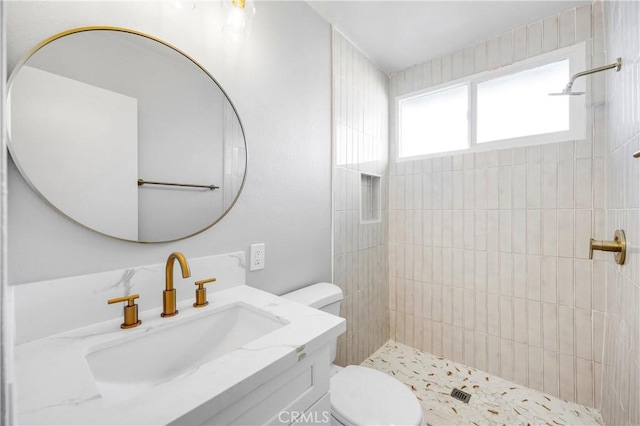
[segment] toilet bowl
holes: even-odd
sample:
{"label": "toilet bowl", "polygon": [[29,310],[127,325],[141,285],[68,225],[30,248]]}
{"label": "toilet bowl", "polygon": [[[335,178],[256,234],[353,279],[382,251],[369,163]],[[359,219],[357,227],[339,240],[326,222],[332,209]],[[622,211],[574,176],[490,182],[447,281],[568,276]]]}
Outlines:
{"label": "toilet bowl", "polygon": [[[370,368],[352,365],[344,368],[332,365],[331,371],[330,390],[332,424],[348,426],[373,425],[407,425],[416,426],[422,424],[422,411],[417,399],[405,385],[396,379],[386,374]],[[282,295],[281,297],[336,315],[340,313],[340,304],[343,298],[342,290],[334,284],[326,283],[319,283]],[[331,345],[331,362],[335,361],[337,342],[337,338]]]}

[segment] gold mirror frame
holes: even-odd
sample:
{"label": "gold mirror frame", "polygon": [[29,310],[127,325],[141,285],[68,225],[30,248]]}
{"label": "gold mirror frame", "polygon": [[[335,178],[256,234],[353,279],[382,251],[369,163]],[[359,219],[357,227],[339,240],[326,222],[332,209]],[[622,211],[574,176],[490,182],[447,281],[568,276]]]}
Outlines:
{"label": "gold mirror frame", "polygon": [[[44,40],[28,51],[26,55],[17,63],[10,76],[7,83],[7,93],[10,94],[12,84],[22,68],[27,62],[32,57],[42,48],[57,40],[69,35],[92,31],[115,31],[142,37],[161,44],[171,49],[181,55],[200,69],[218,88],[224,96],[231,107],[237,119],[244,143],[245,157],[245,163],[242,175],[242,181],[233,199],[218,217],[209,225],[197,231],[181,237],[166,240],[150,241],[128,239],[112,235],[93,228],[78,221],[54,205],[30,180],[21,167],[11,148],[11,137],[8,133],[8,148],[14,163],[24,179],[36,194],[42,199],[54,210],[71,221],[85,228],[103,235],[123,241],[146,244],[165,243],[177,241],[189,238],[204,232],[212,227],[222,220],[236,204],[244,188],[246,181],[248,165],[248,149],[244,127],[235,106],[226,92],[213,76],[197,61],[189,55],[171,44],[151,35],[127,28],[108,26],[88,26],[67,30],[54,35]],[[9,94],[5,101],[8,110],[10,109]]]}

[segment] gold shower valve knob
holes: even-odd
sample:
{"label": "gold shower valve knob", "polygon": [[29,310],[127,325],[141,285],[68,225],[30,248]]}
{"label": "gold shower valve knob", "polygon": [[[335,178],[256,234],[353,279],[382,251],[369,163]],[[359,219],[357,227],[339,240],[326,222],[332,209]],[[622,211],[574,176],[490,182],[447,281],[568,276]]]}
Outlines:
{"label": "gold shower valve knob", "polygon": [[133,301],[139,297],[139,293],[127,296],[111,299],[107,301],[108,304],[112,304],[122,302],[127,302],[127,305],[124,306],[124,321],[121,325],[121,328],[125,329],[132,328],[136,327],[142,323],[142,321],[138,319],[138,305]]}

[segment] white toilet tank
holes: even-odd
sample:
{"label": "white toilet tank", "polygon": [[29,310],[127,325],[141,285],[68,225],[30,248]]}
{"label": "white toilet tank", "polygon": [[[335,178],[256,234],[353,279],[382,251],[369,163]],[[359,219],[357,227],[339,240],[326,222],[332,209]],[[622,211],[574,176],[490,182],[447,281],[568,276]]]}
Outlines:
{"label": "white toilet tank", "polygon": [[[339,316],[340,312],[340,305],[343,298],[342,290],[336,285],[329,283],[317,283],[292,292],[281,295],[281,297],[315,308],[334,315]],[[337,345],[337,338],[331,345],[331,362],[335,361]]]}

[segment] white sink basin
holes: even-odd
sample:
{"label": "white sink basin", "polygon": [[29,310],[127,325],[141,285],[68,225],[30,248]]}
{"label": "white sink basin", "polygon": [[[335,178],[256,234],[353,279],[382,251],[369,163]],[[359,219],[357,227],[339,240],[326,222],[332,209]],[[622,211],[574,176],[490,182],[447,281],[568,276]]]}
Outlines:
{"label": "white sink basin", "polygon": [[116,400],[127,399],[140,393],[151,387],[194,370],[200,365],[238,349],[246,344],[286,325],[288,321],[279,318],[267,312],[241,302],[237,302],[209,313],[180,320],[180,316],[162,320],[157,327],[133,333],[118,340],[89,350],[86,359],[102,397]]}

